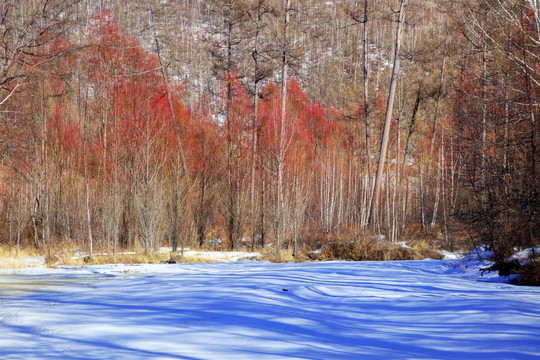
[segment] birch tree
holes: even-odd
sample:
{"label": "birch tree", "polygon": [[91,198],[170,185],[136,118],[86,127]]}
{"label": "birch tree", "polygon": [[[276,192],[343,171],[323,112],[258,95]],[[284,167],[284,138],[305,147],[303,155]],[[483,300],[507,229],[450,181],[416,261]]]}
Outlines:
{"label": "birch tree", "polygon": [[276,245],[276,253],[279,254],[283,223],[284,197],[283,181],[286,150],[287,145],[286,128],[286,109],[287,99],[288,61],[288,33],[290,4],[290,0],[285,0],[283,28],[282,51],[281,86],[281,111],[278,129],[279,133],[279,144],[277,158],[277,185],[276,204],[277,208],[276,213],[276,223],[275,227]]}
{"label": "birch tree", "polygon": [[384,126],[381,142],[376,176],[374,181],[371,204],[368,219],[369,224],[373,226],[377,223],[377,214],[379,207],[379,196],[386,158],[387,151],[390,132],[390,126],[393,114],[393,108],[397,82],[400,68],[400,50],[402,38],[402,33],[404,25],[405,15],[407,4],[407,0],[401,0],[400,3],[399,16],[396,31],[396,36],[394,48],[394,55],[392,73],[390,82]]}

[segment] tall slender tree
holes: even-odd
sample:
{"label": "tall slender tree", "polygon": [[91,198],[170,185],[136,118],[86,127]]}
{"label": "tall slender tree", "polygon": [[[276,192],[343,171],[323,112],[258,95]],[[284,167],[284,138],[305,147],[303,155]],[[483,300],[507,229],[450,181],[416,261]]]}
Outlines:
{"label": "tall slender tree", "polygon": [[400,2],[399,17],[397,22],[392,73],[390,82],[383,133],[382,135],[376,176],[374,181],[371,204],[368,218],[370,224],[374,226],[377,220],[377,214],[379,207],[379,196],[384,168],[385,165],[389,139],[390,130],[390,126],[392,118],[394,101],[399,72],[400,70],[400,50],[406,10],[407,0],[401,0]]}

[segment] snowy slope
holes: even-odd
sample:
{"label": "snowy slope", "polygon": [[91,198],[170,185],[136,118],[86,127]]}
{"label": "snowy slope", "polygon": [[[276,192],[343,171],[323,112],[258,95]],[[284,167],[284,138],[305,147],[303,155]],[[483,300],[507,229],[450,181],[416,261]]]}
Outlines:
{"label": "snowy slope", "polygon": [[0,276],[0,359],[347,359],[540,359],[540,289],[514,286],[498,282],[495,274],[478,275],[483,259],[468,259],[468,261],[343,262],[280,264],[256,262],[133,266],[125,265],[70,267],[59,269],[31,268]]}

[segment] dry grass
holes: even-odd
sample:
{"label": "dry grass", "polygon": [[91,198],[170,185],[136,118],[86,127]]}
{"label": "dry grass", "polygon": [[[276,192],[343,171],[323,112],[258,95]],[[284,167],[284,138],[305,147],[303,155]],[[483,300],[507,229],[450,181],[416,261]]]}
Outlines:
{"label": "dry grass", "polygon": [[83,258],[83,262],[88,265],[96,265],[117,263],[132,264],[153,264],[162,262],[169,258],[169,254],[163,254],[151,253],[147,254],[141,253],[117,253],[116,255],[110,254],[102,254],[95,255],[91,258],[85,257]]}
{"label": "dry grass", "polygon": [[234,254],[227,256],[225,250],[223,256],[215,258],[206,254],[204,249],[200,252],[187,251],[183,253],[179,252],[172,254],[169,252],[163,253],[155,252],[145,254],[142,248],[138,246],[130,249],[119,249],[116,255],[110,254],[104,249],[101,251],[95,251],[91,258],[84,252],[82,256],[78,248],[74,247],[72,248],[68,247],[55,252],[55,255],[50,257],[48,266],[68,265],[72,266],[89,265],[98,265],[115,263],[134,264],[184,263],[210,263],[220,261],[233,261],[238,257]]}
{"label": "dry grass", "polygon": [[[0,268],[22,268],[30,266],[31,262],[28,258],[40,256],[44,256],[46,265],[50,267],[66,266],[98,265],[119,263],[130,264],[148,264],[171,263],[208,263],[220,261],[234,261],[239,257],[235,254],[226,255],[226,252],[217,257],[205,254],[205,250],[200,249],[201,253],[189,251],[182,254],[179,252],[172,254],[170,252],[162,253],[157,252],[145,254],[142,248],[138,246],[128,249],[118,249],[116,254],[109,253],[106,248],[100,249],[95,249],[92,257],[89,257],[86,249],[82,249],[80,245],[68,239],[59,239],[53,243],[55,245],[45,249],[37,249],[33,248],[23,249],[17,258],[15,248],[6,245],[0,244]],[[284,259],[291,259],[290,252],[284,251],[283,256]]]}
{"label": "dry grass", "polygon": [[0,244],[0,268],[8,268],[12,269],[29,267],[32,262],[30,258],[35,257],[44,256],[46,265],[50,267],[55,267],[61,265],[69,265],[73,266],[82,265],[92,265],[118,263],[135,264],[141,264],[158,263],[163,262],[170,258],[170,254],[161,254],[157,253],[149,254],[145,254],[139,249],[134,249],[134,251],[120,251],[115,255],[109,254],[105,251],[97,251],[91,258],[85,255],[78,245],[71,241],[57,241],[54,246],[46,249],[37,249],[33,247],[22,248],[17,256],[15,247],[4,244]]}
{"label": "dry grass", "polygon": [[15,246],[9,246],[5,244],[0,244],[0,268],[8,269],[17,269],[24,268],[28,267],[29,262],[27,260],[28,258],[41,256],[38,250],[32,247],[21,248],[18,255]]}
{"label": "dry grass", "polygon": [[417,258],[414,260],[420,260],[428,258],[435,259],[442,259],[443,257],[437,250],[434,246],[432,242],[431,243],[425,240],[420,240],[412,243],[411,248],[414,252]]}
{"label": "dry grass", "polygon": [[64,241],[60,242],[55,242],[55,245],[44,251],[46,258],[45,258],[47,266],[66,265],[77,265],[75,259],[75,255],[79,250],[79,246],[71,241]]}
{"label": "dry grass", "polygon": [[293,256],[293,251],[292,247],[285,248],[280,250],[279,254],[275,252],[275,247],[271,246],[273,247],[268,247],[262,250],[261,255],[262,253],[262,260],[269,261],[274,263],[293,262],[297,261],[297,257]]}
{"label": "dry grass", "polygon": [[[315,253],[307,251],[300,252],[293,256],[292,245],[282,249],[277,255],[273,246],[262,249],[260,259],[276,263],[289,262],[299,262],[313,260],[351,260],[355,261],[374,260],[418,260],[428,258],[438,259],[442,257],[433,246],[433,241],[423,240],[409,241],[410,249],[378,240],[377,237],[351,230],[333,234],[325,238],[317,238],[313,243],[316,249],[322,246],[322,251]],[[168,253],[153,253],[145,254],[142,248],[136,247],[129,249],[119,249],[117,254],[109,254],[106,249],[96,249],[91,259],[78,244],[68,239],[58,239],[51,248],[43,249],[36,249],[32,247],[22,249],[17,257],[15,247],[0,244],[0,268],[23,268],[29,266],[29,257],[45,256],[46,265],[52,267],[63,265],[75,266],[111,264],[117,263],[134,264],[181,263],[209,263],[219,261],[234,261],[237,257],[232,254],[230,258],[225,254],[218,259],[204,254],[204,249],[199,250],[203,253],[189,252],[172,254]]]}
{"label": "dry grass", "polygon": [[11,258],[24,258],[38,256],[43,255],[36,248],[32,247],[25,247],[20,249],[18,256],[17,255],[15,246],[9,246],[5,244],[0,244],[0,259]]}
{"label": "dry grass", "polygon": [[322,246],[322,250],[318,253],[308,252],[305,255],[312,260],[338,260],[361,261],[384,261],[407,260],[421,260],[426,258],[441,259],[444,257],[432,246],[432,242],[424,240],[414,241],[407,247],[379,240],[377,236],[372,236],[368,233],[363,233],[352,231],[346,231],[339,233],[330,235],[327,242]]}
{"label": "dry grass", "polygon": [[98,265],[122,263],[127,264],[151,264],[163,262],[170,258],[170,254],[150,253],[146,254],[139,249],[129,250],[120,250],[115,254],[109,253],[105,251],[95,251],[92,257],[88,256],[87,253],[82,252],[77,248],[65,248],[54,253],[56,255],[46,258],[48,266],[66,265],[70,266],[93,265]]}

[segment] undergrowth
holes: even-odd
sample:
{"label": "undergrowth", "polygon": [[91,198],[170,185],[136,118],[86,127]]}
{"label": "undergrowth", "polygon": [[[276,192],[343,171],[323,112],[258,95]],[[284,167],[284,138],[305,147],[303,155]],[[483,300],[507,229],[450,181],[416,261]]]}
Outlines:
{"label": "undergrowth", "polygon": [[28,266],[28,262],[24,260],[33,257],[37,257],[41,255],[38,249],[34,247],[21,247],[17,255],[16,247],[12,246],[11,247],[5,244],[0,244],[0,268],[8,268],[13,269],[24,268]]}
{"label": "undergrowth", "polygon": [[21,247],[18,256],[15,246],[11,246],[4,244],[0,244],[0,258],[23,258],[33,256],[41,256],[40,251],[34,247]]}
{"label": "undergrowth", "polygon": [[275,247],[271,247],[262,249],[261,253],[262,255],[262,259],[268,261],[275,263],[292,262],[298,261],[298,258],[293,255],[293,250],[292,246],[288,246],[290,247],[280,249],[279,253],[276,253]]}
{"label": "undergrowth", "polygon": [[482,272],[488,272],[497,271],[500,276],[510,276],[514,275],[515,277],[511,282],[517,285],[532,286],[540,286],[540,256],[531,255],[525,264],[521,264],[518,260],[506,261],[498,261],[494,264],[486,269],[482,269]]}
{"label": "undergrowth", "polygon": [[[390,243],[368,234],[356,232],[351,230],[323,236],[312,235],[303,242],[304,247],[293,255],[293,245],[288,243],[277,254],[273,246],[251,250],[261,253],[258,259],[275,263],[288,262],[339,260],[359,261],[374,260],[386,261],[395,260],[418,260],[428,258],[438,259],[443,258],[433,246],[433,242],[424,239],[420,240],[409,240],[409,246]],[[115,255],[106,248],[96,248],[91,258],[86,251],[81,250],[80,244],[67,240],[55,242],[52,246],[40,249],[30,247],[22,249],[17,258],[15,248],[0,243],[0,267],[7,268],[18,268],[28,266],[28,262],[24,261],[25,258],[44,256],[46,265],[52,267],[64,265],[73,266],[110,264],[115,263],[135,264],[178,263],[208,263],[216,261],[202,253],[185,252],[165,253],[145,253],[138,245],[128,249],[118,249]],[[217,261],[230,261],[233,257],[228,260],[226,256]],[[249,251],[252,249],[237,249],[241,251]],[[201,248],[202,252],[209,249]]]}
{"label": "undergrowth", "polygon": [[337,260],[360,261],[385,261],[408,260],[420,260],[428,258],[437,259],[441,259],[444,257],[428,241],[424,240],[412,241],[410,246],[406,246],[402,243],[393,243],[380,239],[376,236],[372,236],[353,232],[343,232],[339,234],[329,236],[327,242],[316,252],[311,251],[306,253],[307,257],[312,260]]}
{"label": "undergrowth", "polygon": [[535,286],[540,286],[540,257],[535,260],[523,266],[520,273],[519,283],[520,285]]}

